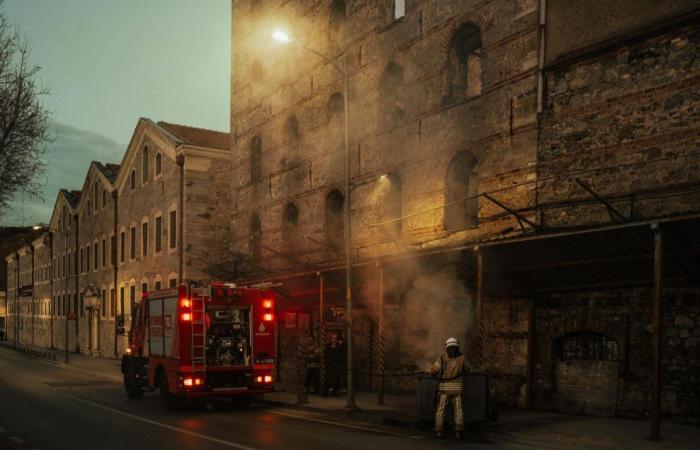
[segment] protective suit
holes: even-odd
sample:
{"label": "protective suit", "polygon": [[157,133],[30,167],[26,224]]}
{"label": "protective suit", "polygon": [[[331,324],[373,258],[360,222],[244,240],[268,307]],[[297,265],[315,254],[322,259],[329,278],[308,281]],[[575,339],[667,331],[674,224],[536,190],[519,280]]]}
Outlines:
{"label": "protective suit", "polygon": [[435,432],[440,436],[444,427],[445,414],[448,402],[452,402],[455,418],[454,416],[457,437],[460,437],[464,429],[464,417],[462,403],[462,391],[463,387],[462,376],[467,364],[464,357],[459,350],[459,341],[455,338],[450,338],[446,342],[444,351],[439,358],[433,365],[429,371],[430,374],[438,376],[439,380],[438,395],[438,399],[435,418]]}

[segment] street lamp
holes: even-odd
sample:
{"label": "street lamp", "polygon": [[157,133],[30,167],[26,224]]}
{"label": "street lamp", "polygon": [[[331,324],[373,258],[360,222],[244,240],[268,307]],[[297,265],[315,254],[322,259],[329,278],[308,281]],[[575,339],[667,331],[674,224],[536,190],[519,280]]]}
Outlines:
{"label": "street lamp", "polygon": [[[344,124],[345,174],[346,205],[344,217],[344,226],[346,285],[346,323],[347,345],[347,373],[348,391],[347,408],[356,409],[354,383],[352,332],[352,287],[351,258],[351,198],[350,159],[348,129],[348,56],[346,51],[343,56],[345,66],[342,68],[325,55],[302,44],[298,44],[300,48],[315,54],[343,75]],[[282,30],[275,30],[272,34],[272,38],[278,42],[287,45],[291,43],[296,43],[288,33]]]}
{"label": "street lamp", "polygon": [[[49,226],[45,226],[38,225],[31,227],[36,231],[43,229],[48,231],[51,242],[51,276],[54,276],[53,242],[55,233],[61,231]],[[69,363],[69,349],[68,351],[69,341],[68,335],[69,333],[68,318],[67,313],[64,322],[65,327],[64,330],[64,359],[65,363]],[[64,310],[68,310],[66,301],[68,294],[68,280],[66,264],[64,262],[64,276],[65,282],[64,305]],[[68,244],[67,246],[68,238],[67,233],[64,231],[64,252],[67,252]],[[54,301],[52,292],[52,305]]]}

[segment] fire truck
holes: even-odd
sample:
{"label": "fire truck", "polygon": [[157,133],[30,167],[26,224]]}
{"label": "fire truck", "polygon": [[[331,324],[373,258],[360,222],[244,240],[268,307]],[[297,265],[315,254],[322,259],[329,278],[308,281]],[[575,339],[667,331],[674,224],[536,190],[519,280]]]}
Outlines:
{"label": "fire truck", "polygon": [[270,291],[251,288],[242,288],[228,283],[214,283],[207,286],[184,284],[176,288],[143,293],[142,300],[132,311],[133,324],[129,334],[129,344],[122,358],[121,366],[126,394],[131,398],[141,398],[145,392],[159,390],[165,407],[174,407],[194,398],[227,396],[246,404],[257,394],[273,391],[275,348],[275,295]]}

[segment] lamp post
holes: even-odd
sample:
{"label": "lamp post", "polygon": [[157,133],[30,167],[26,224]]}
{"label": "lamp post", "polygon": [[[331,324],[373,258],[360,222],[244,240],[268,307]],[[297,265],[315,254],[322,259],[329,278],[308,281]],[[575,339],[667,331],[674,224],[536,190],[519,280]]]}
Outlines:
{"label": "lamp post", "polygon": [[[301,48],[318,56],[342,74],[343,78],[344,122],[345,177],[346,204],[344,218],[344,227],[346,286],[345,298],[346,302],[347,368],[348,397],[346,407],[350,409],[356,409],[354,383],[352,328],[352,316],[353,302],[352,298],[351,237],[351,189],[349,140],[348,121],[348,56],[346,51],[343,56],[345,67],[341,67],[325,55],[314,49],[298,44]],[[275,30],[272,35],[273,39],[284,44],[296,43],[289,34],[281,30]]]}
{"label": "lamp post", "polygon": [[[68,347],[69,343],[68,334],[69,329],[67,313],[64,322],[64,362],[69,364],[69,352]],[[51,243],[52,253],[51,266],[52,278],[54,273],[53,260],[53,238],[55,234],[60,231],[52,227],[47,227],[38,225],[33,227],[34,230],[39,230],[44,229],[49,232],[52,244]],[[66,261],[63,266],[63,273],[65,281],[64,303],[63,301],[64,308],[67,312],[66,299],[68,295],[68,282],[67,269],[66,265],[68,261]],[[64,232],[64,254],[67,250],[67,245],[68,239],[67,232]]]}

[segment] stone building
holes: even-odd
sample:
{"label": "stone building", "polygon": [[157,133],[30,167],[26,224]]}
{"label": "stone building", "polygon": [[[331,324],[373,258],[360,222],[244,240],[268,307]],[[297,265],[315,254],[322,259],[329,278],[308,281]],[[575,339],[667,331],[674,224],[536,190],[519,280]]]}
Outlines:
{"label": "stone building", "polygon": [[[290,2],[271,0],[232,0],[231,132],[233,193],[232,249],[248,255],[252,264],[240,277],[248,283],[276,282],[284,300],[280,302],[280,379],[298,382],[296,349],[306,333],[318,336],[319,323],[343,333],[344,279],[344,212],[350,202],[354,313],[351,321],[356,383],[359,388],[411,390],[414,379],[401,375],[424,367],[450,334],[465,339],[472,362],[487,369],[498,401],[526,407],[609,416],[667,418],[696,423],[700,421],[698,360],[700,321],[697,256],[698,196],[698,11],[696,1],[675,1],[661,9],[655,1],[541,1],[349,0]],[[348,113],[350,192],[345,187],[344,108]],[[276,28],[293,37],[283,46],[269,37]],[[348,99],[343,98],[344,71],[348,79]]]}
{"label": "stone building", "polygon": [[229,163],[229,134],[140,118],[121,164],[90,163],[81,191],[60,190],[45,233],[6,258],[8,269],[8,336],[20,345],[33,345],[63,350],[67,347],[70,351],[106,356],[119,355],[125,346],[133,303],[140,301],[140,292],[174,285],[185,280],[208,280],[211,261],[224,246],[216,243],[228,231],[228,220],[214,213],[230,203],[228,183]]}

